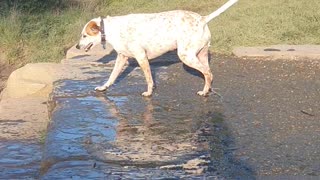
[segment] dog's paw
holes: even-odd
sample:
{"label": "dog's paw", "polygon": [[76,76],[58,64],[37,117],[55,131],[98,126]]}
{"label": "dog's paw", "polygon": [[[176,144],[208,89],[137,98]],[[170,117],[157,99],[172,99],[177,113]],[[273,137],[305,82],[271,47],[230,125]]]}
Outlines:
{"label": "dog's paw", "polygon": [[198,91],[197,94],[198,95],[205,97],[209,96],[208,95],[208,92],[200,91]]}
{"label": "dog's paw", "polygon": [[148,97],[152,95],[152,92],[144,92],[143,91],[142,96],[147,97]]}
{"label": "dog's paw", "polygon": [[94,89],[97,91],[106,91],[107,89],[107,87],[103,86],[99,86]]}

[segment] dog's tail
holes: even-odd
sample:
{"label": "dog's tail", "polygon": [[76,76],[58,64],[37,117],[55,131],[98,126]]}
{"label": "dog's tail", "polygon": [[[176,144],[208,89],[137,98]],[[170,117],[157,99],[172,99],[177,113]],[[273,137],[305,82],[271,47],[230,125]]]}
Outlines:
{"label": "dog's tail", "polygon": [[206,22],[207,23],[213,19],[218,16],[225,11],[230,7],[236,3],[237,2],[239,1],[237,0],[230,0],[222,6],[220,8],[209,15],[204,17]]}

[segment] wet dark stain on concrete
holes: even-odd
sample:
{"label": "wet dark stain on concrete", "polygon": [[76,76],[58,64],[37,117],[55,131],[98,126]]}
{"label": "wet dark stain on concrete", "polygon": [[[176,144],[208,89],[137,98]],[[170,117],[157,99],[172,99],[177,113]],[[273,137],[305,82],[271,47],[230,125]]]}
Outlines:
{"label": "wet dark stain on concrete", "polygon": [[[282,51],[280,49],[272,48],[268,48],[264,49],[264,51]],[[295,51],[297,50],[294,49],[287,49],[287,51],[292,51],[290,52]]]}
{"label": "wet dark stain on concrete", "polygon": [[264,49],[264,51],[282,51],[279,49],[271,48],[268,48]]}

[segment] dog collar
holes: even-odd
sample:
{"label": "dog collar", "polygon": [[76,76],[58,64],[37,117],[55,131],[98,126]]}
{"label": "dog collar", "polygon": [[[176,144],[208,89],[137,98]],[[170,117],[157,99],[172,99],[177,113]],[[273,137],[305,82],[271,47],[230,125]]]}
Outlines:
{"label": "dog collar", "polygon": [[101,39],[101,43],[103,48],[106,49],[106,37],[105,33],[104,24],[103,17],[100,17],[101,21],[100,20],[100,25]]}

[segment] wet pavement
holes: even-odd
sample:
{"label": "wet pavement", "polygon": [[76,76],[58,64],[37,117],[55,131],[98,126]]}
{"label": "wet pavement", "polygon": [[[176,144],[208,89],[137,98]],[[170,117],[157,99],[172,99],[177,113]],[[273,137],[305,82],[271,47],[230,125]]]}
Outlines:
{"label": "wet pavement", "polygon": [[[226,133],[223,124],[223,111],[218,95],[207,98],[200,97],[195,94],[202,85],[200,77],[196,77],[194,82],[190,81],[191,84],[178,84],[177,79],[172,77],[171,73],[179,77],[179,73],[169,72],[174,71],[176,66],[182,66],[174,61],[161,61],[153,63],[153,69],[156,74],[156,81],[159,86],[151,98],[144,98],[140,94],[146,87],[142,73],[135,63],[131,63],[115,85],[105,93],[99,93],[92,90],[97,86],[103,83],[110,74],[105,74],[105,65],[101,64],[101,72],[96,71],[92,72],[89,68],[87,73],[95,73],[98,77],[88,80],[62,80],[55,83],[55,88],[51,96],[51,119],[48,130],[42,162],[42,174],[44,179],[53,177],[66,178],[70,176],[115,178],[119,177],[164,178],[222,178],[212,165],[215,160],[211,157],[212,149],[219,149],[219,153],[226,153],[223,149],[221,142],[228,138],[221,136],[219,132]],[[219,147],[211,148],[216,142]],[[243,168],[246,174],[247,169]],[[181,89],[176,88],[181,85]],[[61,167],[66,170],[61,171]],[[94,168],[97,165],[99,169]]]}
{"label": "wet pavement", "polygon": [[22,179],[39,178],[39,172],[42,153],[42,148],[41,144],[37,143],[29,143],[34,140],[25,141],[24,142],[18,141],[9,141],[5,142],[1,141],[0,146],[0,179]]}
{"label": "wet pavement", "polygon": [[[7,168],[1,171],[2,177],[9,179],[21,177],[48,179],[199,179],[249,179],[272,178],[282,179],[301,178],[318,179],[320,174],[320,60],[292,61],[283,60],[271,61],[256,59],[235,59],[231,57],[213,56],[211,65],[214,76],[213,89],[216,93],[212,93],[206,98],[197,96],[196,92],[203,88],[203,80],[200,74],[180,63],[174,52],[153,61],[151,67],[156,86],[152,97],[146,98],[140,95],[147,87],[143,75],[136,62],[132,61],[113,86],[104,93],[96,93],[93,89],[107,80],[113,65],[114,54],[94,62],[89,56],[80,56],[69,62],[86,64],[85,73],[92,74],[93,78],[86,80],[61,80],[55,83],[55,88],[49,100],[50,121],[44,144],[1,144],[1,154],[12,153],[8,158],[0,158],[0,165]],[[22,152],[21,146],[25,147]],[[30,157],[31,152],[35,155]]]}

